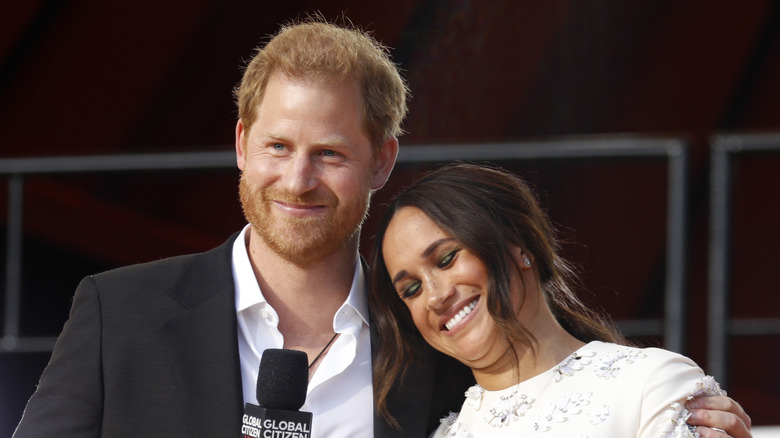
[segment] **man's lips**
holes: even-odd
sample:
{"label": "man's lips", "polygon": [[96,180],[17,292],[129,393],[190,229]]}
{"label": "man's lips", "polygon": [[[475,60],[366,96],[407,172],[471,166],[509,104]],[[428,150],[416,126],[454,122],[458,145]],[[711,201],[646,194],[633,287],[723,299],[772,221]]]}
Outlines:
{"label": "man's lips", "polygon": [[280,209],[286,213],[298,217],[303,217],[318,214],[326,209],[326,206],[321,204],[297,204],[280,201],[274,201],[274,204]]}

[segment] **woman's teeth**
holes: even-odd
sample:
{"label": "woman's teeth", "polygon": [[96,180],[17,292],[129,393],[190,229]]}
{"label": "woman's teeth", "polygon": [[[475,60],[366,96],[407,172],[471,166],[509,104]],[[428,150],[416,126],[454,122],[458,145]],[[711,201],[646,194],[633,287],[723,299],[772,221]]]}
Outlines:
{"label": "woman's teeth", "polygon": [[472,311],[475,307],[477,303],[478,299],[474,299],[472,302],[467,305],[448,321],[445,325],[446,329],[450,330],[456,325]]}

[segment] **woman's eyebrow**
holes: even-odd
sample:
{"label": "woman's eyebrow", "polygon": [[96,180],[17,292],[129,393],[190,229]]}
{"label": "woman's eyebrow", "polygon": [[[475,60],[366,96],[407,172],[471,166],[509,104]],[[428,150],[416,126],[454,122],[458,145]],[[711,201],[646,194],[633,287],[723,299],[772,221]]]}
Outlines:
{"label": "woman's eyebrow", "polygon": [[[430,244],[422,253],[423,258],[427,258],[431,254],[441,245],[446,242],[454,240],[454,239],[447,237],[435,241]],[[393,278],[391,283],[395,284],[409,274],[406,270],[401,270]]]}

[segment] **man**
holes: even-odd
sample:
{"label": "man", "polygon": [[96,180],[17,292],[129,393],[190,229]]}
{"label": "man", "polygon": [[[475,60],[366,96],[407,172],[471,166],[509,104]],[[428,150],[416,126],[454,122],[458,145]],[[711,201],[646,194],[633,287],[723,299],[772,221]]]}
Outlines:
{"label": "man", "polygon": [[[431,351],[390,396],[389,408],[395,422],[374,413],[371,380],[371,323],[365,295],[364,268],[358,255],[359,232],[372,192],[383,186],[395,163],[401,122],[406,112],[406,87],[383,47],[367,34],[314,20],[283,28],[251,61],[236,92],[239,109],[236,137],[237,164],[241,172],[240,197],[249,225],[221,246],[203,254],[189,255],[115,270],[85,278],[77,289],[71,314],[14,437],[66,436],[155,437],[232,437],[239,433],[243,403],[254,403],[259,358],[266,348],[291,348],[306,352],[310,363],[308,394],[303,410],[314,413],[312,436],[424,436],[438,425],[438,419],[460,406],[465,388],[472,382],[468,369]],[[704,410],[708,424],[722,427],[732,421],[732,436],[748,436],[745,415],[730,398],[713,398],[704,408],[719,407],[723,412]]]}

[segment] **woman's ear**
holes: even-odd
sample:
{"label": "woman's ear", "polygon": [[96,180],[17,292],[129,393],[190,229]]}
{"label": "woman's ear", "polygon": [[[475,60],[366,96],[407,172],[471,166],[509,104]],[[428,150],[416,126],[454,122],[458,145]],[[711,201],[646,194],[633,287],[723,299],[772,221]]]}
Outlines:
{"label": "woman's ear", "polygon": [[516,265],[521,271],[531,269],[534,261],[532,256],[528,252],[522,248],[517,246],[513,246],[512,250],[512,254],[515,261]]}

